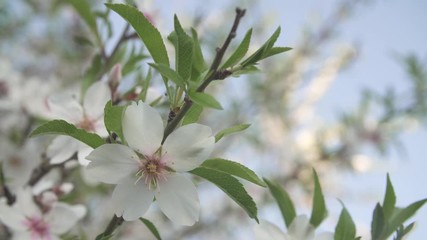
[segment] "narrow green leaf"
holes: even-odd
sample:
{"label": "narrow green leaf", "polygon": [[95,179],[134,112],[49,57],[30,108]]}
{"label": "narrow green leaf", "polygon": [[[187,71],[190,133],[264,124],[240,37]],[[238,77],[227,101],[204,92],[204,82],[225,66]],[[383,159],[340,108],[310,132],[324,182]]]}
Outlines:
{"label": "narrow green leaf", "polygon": [[267,58],[278,54],[292,50],[292,48],[288,47],[274,47],[268,51],[263,58]]}
{"label": "narrow green leaf", "polygon": [[[138,98],[138,99],[143,101],[144,103],[146,100],[148,89],[149,88],[152,77],[152,74],[151,67],[148,71],[147,75],[143,81],[142,88],[141,92]],[[141,78],[142,78],[142,76],[138,76]]]}
{"label": "narrow green leaf", "polygon": [[202,167],[208,168],[223,172],[246,180],[263,187],[266,187],[266,185],[252,170],[241,164],[236,162],[224,159],[216,158],[214,159],[209,159],[204,162],[203,161]]}
{"label": "narrow green leaf", "polygon": [[203,111],[203,107],[198,104],[194,103],[193,104],[189,110],[186,114],[184,118],[183,117],[182,125],[185,125],[197,122],[199,119]]}
{"label": "narrow green leaf", "polygon": [[102,58],[100,54],[96,54],[92,59],[91,65],[89,67],[85,72],[82,84],[82,95],[84,96],[86,91],[89,87],[93,83],[96,81],[98,76],[102,70],[103,66]]}
{"label": "narrow green leaf", "polygon": [[256,64],[258,61],[263,59],[267,56],[269,51],[271,50],[273,46],[280,34],[281,29],[279,26],[276,30],[264,44],[254,53],[246,59],[240,64],[243,67]]}
{"label": "narrow green leaf", "polygon": [[398,230],[396,232],[396,238],[395,236],[394,240],[403,240],[405,235],[406,235],[412,230],[415,225],[415,222],[413,222],[406,227],[404,227],[404,225],[399,226]]}
{"label": "narrow green leaf", "polygon": [[177,35],[176,54],[176,70],[178,73],[185,81],[189,79],[191,75],[192,66],[193,58],[193,45],[194,45],[192,37],[188,36],[183,29],[176,15],[174,17],[174,25],[175,31]]}
{"label": "narrow green leaf", "polygon": [[153,223],[147,219],[140,217],[142,218],[139,218],[141,222],[145,224],[145,225],[151,232],[156,238],[157,240],[161,240],[161,239],[160,235],[157,229]]}
{"label": "narrow green leaf", "polygon": [[244,209],[250,218],[255,219],[258,223],[257,212],[257,208],[255,203],[250,195],[246,191],[241,183],[237,179],[230,175],[226,173],[212,169],[207,168],[203,167],[199,167],[189,172],[207,180],[214,184],[218,187],[223,191],[240,206]]}
{"label": "narrow green leaf", "polygon": [[356,235],[356,230],[355,225],[349,213],[345,207],[343,207],[337,224],[335,230],[334,240],[348,240],[355,239]]}
{"label": "narrow green leaf", "polygon": [[387,237],[391,235],[396,229],[408,219],[414,215],[427,201],[427,199],[423,199],[423,200],[418,201],[411,204],[405,208],[401,209],[396,208],[394,213],[390,221],[389,222],[387,230],[385,236]]}
{"label": "narrow green leaf", "polygon": [[371,225],[371,239],[374,240],[384,240],[385,238],[383,237],[385,229],[386,229],[386,222],[384,216],[383,209],[379,203],[377,203],[373,213]]}
{"label": "narrow green leaf", "polygon": [[134,55],[130,57],[123,67],[122,73],[124,77],[125,76],[130,73],[134,71],[137,67],[137,64],[141,61],[147,58],[147,56],[145,55]]}
{"label": "narrow green leaf", "polygon": [[184,89],[185,89],[185,84],[183,78],[175,71],[166,65],[162,64],[160,64],[150,63],[149,65],[157,70],[162,76],[171,80],[178,86],[179,86]]}
{"label": "narrow green leaf", "polygon": [[238,124],[240,125],[236,125],[229,128],[224,129],[219,132],[215,135],[215,142],[217,142],[224,137],[230,135],[234,133],[237,133],[243,131],[249,127],[251,125],[249,124]]}
{"label": "narrow green leaf", "polygon": [[123,112],[126,107],[127,106],[113,106],[110,99],[106,104],[104,110],[104,122],[105,126],[109,133],[113,132],[117,134],[122,141],[124,141],[125,140],[123,136],[122,127],[122,118]]}
{"label": "narrow green leaf", "polygon": [[196,80],[198,76],[206,70],[206,64],[203,55],[198,37],[197,32],[192,28],[191,30],[192,34],[192,38],[194,43],[193,46],[193,62],[192,60],[193,66],[193,70],[192,79]]}
{"label": "narrow green leaf", "polygon": [[263,180],[267,185],[272,195],[276,201],[282,214],[284,220],[287,227],[288,229],[295,217],[296,217],[296,213],[294,205],[290,197],[286,191],[280,186],[277,184],[272,182],[265,178]]}
{"label": "narrow green leaf", "polygon": [[166,49],[162,38],[159,32],[141,12],[135,7],[123,4],[108,4],[107,2],[106,6],[117,13],[127,21],[135,30],[138,35],[142,40],[147,48],[153,59],[156,63],[160,63],[169,66],[169,61]]}
{"label": "narrow green leaf", "polygon": [[315,227],[319,226],[322,222],[327,216],[327,211],[325,202],[318,176],[315,170],[313,168],[314,185],[315,183],[314,190],[314,194],[313,199],[312,210],[310,220],[310,224]]}
{"label": "narrow green leaf", "polygon": [[247,66],[243,68],[233,71],[232,76],[237,78],[238,77],[242,76],[240,75],[248,74],[252,74],[260,71],[257,67],[253,65],[248,65],[250,66]]}
{"label": "narrow green leaf", "polygon": [[31,138],[38,135],[49,134],[66,135],[74,138],[88,145],[93,148],[96,148],[106,143],[105,140],[98,135],[94,133],[88,133],[83,129],[77,128],[73,125],[65,121],[61,120],[53,120],[42,125],[35,129],[30,135]]}
{"label": "narrow green leaf", "polygon": [[225,69],[229,67],[233,67],[235,65],[244,57],[248,50],[250,43],[252,32],[252,28],[248,30],[245,36],[242,41],[234,52],[221,67],[221,69]]}
{"label": "narrow green leaf", "polygon": [[111,240],[113,236],[112,234],[107,236],[106,236],[102,234],[98,235],[95,239],[96,240]]}
{"label": "narrow green leaf", "polygon": [[207,107],[216,109],[221,110],[223,109],[220,103],[212,96],[208,94],[200,92],[189,92],[190,99],[196,103],[204,107]]}
{"label": "narrow green leaf", "polygon": [[387,174],[387,179],[386,190],[383,203],[383,210],[385,219],[390,219],[393,213],[393,211],[395,207],[396,202],[396,198],[394,190],[389,174]]}
{"label": "narrow green leaf", "polygon": [[95,14],[91,11],[91,7],[88,1],[84,0],[68,0],[67,2],[73,6],[80,16],[85,22],[93,33],[97,39],[98,43],[100,40],[99,34],[98,32]]}

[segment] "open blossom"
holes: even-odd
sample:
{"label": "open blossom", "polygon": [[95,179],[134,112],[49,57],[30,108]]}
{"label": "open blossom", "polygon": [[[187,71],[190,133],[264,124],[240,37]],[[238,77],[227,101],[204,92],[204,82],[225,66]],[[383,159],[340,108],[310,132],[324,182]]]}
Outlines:
{"label": "open blossom", "polygon": [[13,206],[9,206],[5,203],[4,199],[0,199],[0,221],[10,229],[13,235],[13,239],[18,240],[28,239],[37,240],[59,240],[61,235],[69,231],[86,213],[86,209],[80,205],[71,206],[65,203],[55,202],[47,208],[42,210],[34,203],[30,188],[20,191],[17,195],[17,201]]}
{"label": "open blossom", "polygon": [[38,142],[32,139],[27,140],[23,146],[19,147],[9,141],[5,139],[0,139],[0,164],[3,170],[3,176],[5,181],[5,185],[14,192],[19,189],[26,185],[30,179],[32,173],[34,169],[41,161],[40,157],[42,148]]}
{"label": "open blossom", "polygon": [[255,227],[255,238],[258,240],[333,240],[334,238],[333,233],[328,232],[324,232],[317,235],[314,234],[315,228],[309,223],[309,219],[304,215],[298,215],[292,222],[288,229],[288,233],[283,233],[277,226],[267,221],[261,221],[261,223]]}
{"label": "open blossom", "polygon": [[164,130],[163,122],[158,112],[147,104],[140,101],[138,104],[134,103],[126,108],[122,121],[123,134],[128,146],[117,144],[105,144],[94,150],[87,158],[91,161],[87,168],[88,174],[99,181],[111,184],[117,184],[112,195],[113,205],[117,216],[121,216],[126,220],[135,220],[144,215],[155,198],[160,208],[167,217],[178,224],[187,225],[192,225],[198,220],[200,207],[196,188],[190,179],[180,173],[189,171],[199,166],[209,155],[212,151],[214,146],[214,139],[210,128],[200,124],[191,124],[180,127],[170,134],[162,145]]}
{"label": "open blossom", "polygon": [[[49,99],[49,107],[56,119],[61,119],[73,124],[78,127],[84,129],[89,132],[94,132],[102,136],[106,136],[107,132],[103,120],[105,103],[111,98],[111,94],[107,84],[103,82],[96,82],[89,87],[83,99],[83,104],[81,104],[75,96],[69,95],[65,95]],[[47,150],[47,155],[53,164],[63,162],[71,157],[77,151],[79,162],[84,165],[88,164],[85,158],[90,152],[92,148],[85,144],[68,136],[57,136],[49,146]]]}

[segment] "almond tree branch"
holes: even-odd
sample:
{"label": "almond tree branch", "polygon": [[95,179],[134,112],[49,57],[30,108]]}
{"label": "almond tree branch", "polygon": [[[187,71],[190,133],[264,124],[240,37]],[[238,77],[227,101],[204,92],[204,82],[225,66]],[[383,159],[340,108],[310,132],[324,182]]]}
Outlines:
{"label": "almond tree branch", "polygon": [[[217,49],[216,55],[209,70],[209,74],[199,87],[197,88],[196,92],[203,92],[210,83],[215,80],[220,79],[224,79],[230,75],[231,75],[231,72],[218,70],[219,66],[230,43],[232,39],[236,36],[236,32],[239,25],[241,19],[245,14],[246,10],[244,9],[236,8],[236,16],[232,27],[222,47]],[[193,103],[187,95],[184,99],[184,103],[174,118],[170,121],[168,123],[165,129],[163,138],[162,143],[166,140],[167,136],[174,130],[185,115],[191,107]]]}

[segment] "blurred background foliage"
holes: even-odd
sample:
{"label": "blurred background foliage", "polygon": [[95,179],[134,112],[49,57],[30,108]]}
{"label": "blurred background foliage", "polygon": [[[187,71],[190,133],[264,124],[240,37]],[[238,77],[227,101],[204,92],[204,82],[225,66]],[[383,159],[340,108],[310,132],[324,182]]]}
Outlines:
{"label": "blurred background foliage", "polygon": [[[245,164],[260,174],[278,182],[295,196],[297,207],[305,208],[310,205],[312,186],[312,168],[316,169],[323,184],[324,192],[328,196],[328,189],[345,188],[339,181],[341,172],[366,172],[381,164],[391,151],[398,151],[403,160],[406,156],[405,145],[401,143],[400,137],[405,131],[425,126],[427,111],[427,65],[422,56],[406,53],[395,56],[396,60],[407,73],[405,88],[386,86],[381,89],[353,89],[361,93],[357,104],[338,111],[333,119],[323,119],[316,110],[319,102],[324,97],[339,74],[349,68],[358,61],[359,45],[349,41],[341,45],[335,41],[339,35],[343,23],[356,16],[358,11],[368,11],[373,1],[341,0],[336,3],[333,12],[315,25],[309,22],[301,30],[298,42],[290,52],[272,58],[258,67],[263,73],[229,79],[211,87],[209,91],[216,95],[224,107],[223,111],[205,110],[201,121],[217,131],[236,124],[250,123],[251,127],[243,133],[221,140],[216,147],[216,154]],[[18,83],[22,88],[26,88],[32,78],[41,84],[50,84],[49,93],[71,86],[80,85],[107,78],[112,67],[119,62],[122,66],[123,81],[122,92],[130,100],[140,89],[147,77],[147,53],[132,29],[103,6],[103,1],[14,0],[0,2],[0,60],[2,72],[0,76],[1,124],[1,136],[19,145],[37,121],[44,118],[33,114],[31,103],[19,100],[15,109],[5,107],[13,96],[9,86]],[[196,11],[182,17],[184,27],[188,30],[191,25],[198,31],[205,58],[209,63],[229,30],[236,5],[248,7],[242,28],[253,27],[253,42],[254,48],[270,35],[277,24],[260,12],[262,1],[236,1],[224,4],[220,12],[210,12],[208,8],[195,3]],[[178,228],[162,218],[153,220],[168,240],[172,235],[178,238],[197,239],[201,236],[205,239],[229,239],[246,234],[252,223],[244,217],[241,209],[207,184],[200,183],[201,201],[204,211],[199,224],[189,228]],[[63,176],[75,182],[77,187],[68,200],[85,202],[95,209],[107,208],[108,204],[99,204],[110,190],[104,185],[83,187],[78,171]],[[169,6],[151,1],[127,1],[142,10],[162,34],[165,40],[172,23],[172,16],[164,16],[161,9]],[[273,202],[267,192],[255,186],[248,190],[254,195],[262,214],[268,215],[268,211],[274,211]],[[99,223],[88,234],[97,233],[105,223],[104,214],[92,214],[86,219]],[[129,223],[123,231],[123,239],[140,230]],[[162,92],[160,76],[155,74],[150,85]],[[15,111],[19,111],[20,121],[6,120]],[[91,24],[91,16],[86,15],[89,10],[95,13],[96,29]],[[236,47],[243,35],[241,30],[231,48]],[[346,96],[337,94],[337,103]],[[167,113],[167,103],[160,106]],[[172,51],[172,43],[167,48]],[[283,32],[286,39],[286,28]]]}

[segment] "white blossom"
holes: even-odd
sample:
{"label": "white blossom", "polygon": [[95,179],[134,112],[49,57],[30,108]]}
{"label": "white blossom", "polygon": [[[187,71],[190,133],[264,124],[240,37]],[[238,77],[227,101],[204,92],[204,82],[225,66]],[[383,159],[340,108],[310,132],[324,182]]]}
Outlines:
{"label": "white blossom", "polygon": [[17,201],[14,205],[9,206],[5,203],[4,199],[0,199],[0,221],[10,229],[13,235],[14,240],[32,239],[33,240],[60,240],[59,236],[69,231],[86,213],[86,208],[80,205],[71,206],[67,204],[59,202],[54,202],[49,208],[41,209],[34,203],[30,189],[23,189],[17,193]]}
{"label": "white blossom", "polygon": [[199,166],[212,152],[214,144],[211,128],[200,124],[191,124],[180,127],[170,134],[163,144],[164,124],[158,112],[147,104],[140,101],[138,104],[134,103],[126,108],[122,121],[123,133],[128,146],[117,144],[105,144],[94,150],[87,158],[91,161],[87,167],[88,173],[94,178],[104,183],[117,184],[114,190],[112,198],[117,216],[121,216],[126,220],[135,220],[145,214],[155,197],[160,208],[167,217],[178,224],[187,225],[193,225],[198,219],[200,206],[196,188],[190,179],[180,173],[189,171]]}
{"label": "white blossom", "polygon": [[[49,107],[55,119],[61,119],[75,125],[80,128],[84,129],[89,132],[93,132],[103,136],[107,136],[107,132],[103,120],[105,103],[111,98],[111,94],[107,84],[103,82],[96,82],[89,87],[83,99],[83,105],[79,102],[76,96],[67,94],[49,99]],[[50,161],[52,164],[64,162],[77,152],[79,162],[83,165],[87,165],[85,158],[90,152],[92,148],[85,144],[68,136],[57,136],[47,149],[47,156],[51,159]]]}

